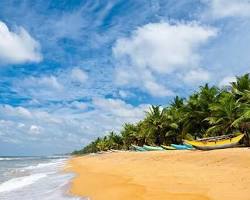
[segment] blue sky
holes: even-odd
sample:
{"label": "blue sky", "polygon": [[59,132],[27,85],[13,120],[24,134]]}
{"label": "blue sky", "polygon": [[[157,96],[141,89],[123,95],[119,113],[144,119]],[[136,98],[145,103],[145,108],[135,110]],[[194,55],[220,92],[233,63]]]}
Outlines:
{"label": "blue sky", "polygon": [[143,118],[144,112],[150,104],[167,105],[175,95],[185,97],[204,83],[214,84],[222,87],[234,80],[234,76],[249,72],[250,66],[249,46],[250,42],[250,2],[245,0],[116,0],[1,0],[0,6],[0,155],[33,155],[63,153],[70,152],[83,146],[97,136],[101,136],[112,130],[118,131],[124,122],[135,122]]}

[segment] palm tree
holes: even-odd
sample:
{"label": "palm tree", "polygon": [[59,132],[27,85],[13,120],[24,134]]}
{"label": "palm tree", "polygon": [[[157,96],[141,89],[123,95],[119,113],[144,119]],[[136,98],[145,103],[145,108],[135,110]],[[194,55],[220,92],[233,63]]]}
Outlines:
{"label": "palm tree", "polygon": [[137,138],[138,132],[138,127],[136,125],[128,123],[125,123],[123,126],[123,127],[121,131],[121,136],[123,140],[123,144],[126,149],[130,149],[128,148],[132,145],[130,144],[134,144],[136,143],[137,145],[138,140],[138,136]]}
{"label": "palm tree", "polygon": [[218,97],[218,89],[215,87],[209,87],[207,83],[205,86],[199,88],[201,89],[196,93],[190,96],[184,109],[183,121],[184,121],[183,129],[184,133],[188,134],[188,133],[193,135],[195,137],[203,137],[209,127],[209,124],[205,119],[211,115],[210,104],[216,101]]}
{"label": "palm tree", "polygon": [[247,146],[250,146],[250,138],[249,134],[250,134],[249,132],[250,128],[250,107],[248,106],[240,116],[240,117],[237,118],[232,124],[233,127],[238,128],[244,133],[245,133],[246,142],[245,142]]}
{"label": "palm tree", "polygon": [[241,99],[241,98],[247,94],[248,98],[249,101],[250,85],[250,79],[249,74],[246,74],[240,77],[236,77],[236,82],[232,82],[231,85],[231,90],[237,100],[239,99],[243,100],[245,98]]}
{"label": "palm tree", "polygon": [[179,109],[177,108],[182,108],[184,104],[184,99],[179,97],[180,96],[176,96],[172,102],[170,103],[170,107],[173,107]]}
{"label": "palm tree", "polygon": [[231,93],[227,92],[223,92],[220,97],[218,101],[218,102],[211,104],[210,109],[212,113],[212,116],[206,118],[206,119],[212,126],[207,131],[207,133],[220,134],[227,134],[232,133],[234,129],[233,124],[233,123],[240,115],[240,103],[236,101],[234,97]]}
{"label": "palm tree", "polygon": [[167,123],[165,112],[166,112],[166,109],[164,107],[163,109],[159,106],[154,106],[152,105],[149,110],[149,111],[146,112],[146,117],[143,122],[142,127],[143,127],[143,131],[147,133],[146,142],[149,144],[154,144],[159,145],[163,143],[165,139],[165,135]]}
{"label": "palm tree", "polygon": [[245,75],[236,78],[236,82],[231,83],[232,90],[231,88],[231,90],[236,100],[240,103],[240,107],[241,113],[238,118],[234,121],[232,125],[237,128],[238,128],[243,132],[245,133],[246,138],[246,142],[247,146],[250,146],[250,139],[249,135],[250,125],[250,79],[249,74],[245,74]]}
{"label": "palm tree", "polygon": [[109,143],[108,138],[109,137],[105,136],[101,139],[100,139],[96,145],[99,151],[107,151],[109,148]]}
{"label": "palm tree", "polygon": [[111,131],[108,136],[108,140],[107,141],[109,149],[120,149],[122,147],[123,143],[121,136],[117,135],[115,132]]}
{"label": "palm tree", "polygon": [[185,137],[183,133],[183,123],[181,115],[182,116],[183,114],[182,109],[183,108],[176,105],[172,105],[167,111],[166,113],[167,121],[167,130],[165,134],[166,140],[165,138],[165,143],[168,144],[174,143],[176,144],[181,143],[183,138]]}

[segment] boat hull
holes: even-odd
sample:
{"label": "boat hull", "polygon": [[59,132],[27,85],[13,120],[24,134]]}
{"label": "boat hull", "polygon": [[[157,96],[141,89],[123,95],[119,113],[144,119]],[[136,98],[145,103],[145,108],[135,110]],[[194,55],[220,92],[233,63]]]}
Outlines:
{"label": "boat hull", "polygon": [[161,147],[167,150],[175,150],[177,149],[171,146],[169,146],[161,145]]}
{"label": "boat hull", "polygon": [[165,150],[161,147],[156,147],[145,145],[143,145],[143,148],[148,151],[162,151]]}
{"label": "boat hull", "polygon": [[131,145],[136,151],[140,151],[141,152],[146,151],[144,148],[136,145]]}
{"label": "boat hull", "polygon": [[191,148],[185,145],[182,145],[172,144],[170,145],[178,150],[190,150],[194,148]]}
{"label": "boat hull", "polygon": [[184,142],[187,144],[191,145],[197,149],[202,150],[209,150],[220,149],[231,148],[237,146],[239,142],[244,136],[244,134],[242,134],[240,135],[230,139],[226,139],[215,141],[191,141],[185,140]]}

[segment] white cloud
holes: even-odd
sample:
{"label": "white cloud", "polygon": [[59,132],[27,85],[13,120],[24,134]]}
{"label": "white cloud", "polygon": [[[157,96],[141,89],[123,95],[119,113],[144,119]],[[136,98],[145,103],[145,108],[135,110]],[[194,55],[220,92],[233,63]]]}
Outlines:
{"label": "white cloud", "polygon": [[224,77],[219,83],[219,87],[221,87],[221,88],[226,86],[230,86],[231,81],[232,82],[235,82],[236,81],[236,77],[234,76],[226,76],[228,77]]}
{"label": "white cloud", "polygon": [[171,90],[167,89],[164,85],[155,81],[155,78],[150,70],[145,69],[141,71],[136,68],[132,68],[130,67],[126,68],[118,67],[116,70],[116,83],[118,86],[122,86],[127,85],[130,87],[138,87],[140,88],[151,95],[157,97],[172,96],[175,94]]}
{"label": "white cloud", "polygon": [[118,92],[118,96],[124,99],[135,96],[136,95],[131,92],[127,90],[119,90]]}
{"label": "white cloud", "polygon": [[170,96],[174,96],[174,92],[171,92],[173,91],[167,89],[162,85],[161,85],[156,82],[152,80],[150,80],[145,82],[145,87],[149,92],[152,96],[161,97]]}
{"label": "white cloud", "polygon": [[18,123],[18,128],[22,128],[25,127],[25,124],[21,123]]}
{"label": "white cloud", "polygon": [[149,68],[156,72],[163,73],[169,73],[175,71],[176,69],[190,66],[196,65],[199,60],[199,56],[197,49],[200,45],[204,43],[212,36],[216,36],[216,30],[208,27],[204,27],[199,25],[195,23],[183,24],[179,23],[174,25],[167,23],[164,22],[160,23],[151,23],[139,28],[133,32],[131,37],[118,39],[113,49],[114,54],[117,59],[121,59],[128,58],[131,65],[136,66],[140,68]]}
{"label": "white cloud", "polygon": [[[13,86],[15,91],[20,95],[22,96],[26,95],[28,98],[32,98],[32,99],[29,103],[34,105],[38,105],[42,103],[42,101],[46,100],[47,101],[49,100],[60,99],[61,96],[66,96],[65,88],[64,84],[63,80],[59,79],[57,76],[51,75],[45,75],[43,76],[35,77],[33,76],[27,77],[23,79],[19,79],[19,80],[15,82]],[[69,92],[71,91],[67,91],[67,93]]]}
{"label": "white cloud", "polygon": [[143,104],[137,107],[132,106],[131,104],[127,104],[127,103],[119,99],[109,99],[97,98],[93,100],[93,105],[97,108],[101,110],[106,112],[111,113],[115,116],[135,119],[142,118],[144,115],[144,111],[150,106],[148,105],[143,105]]}
{"label": "white cloud", "polygon": [[[122,125],[126,122],[131,122],[133,123],[138,121],[144,117],[145,113],[144,111],[148,109],[149,105],[143,104],[136,106],[127,103],[119,99],[114,99],[96,98],[87,103],[74,101],[76,102],[68,104],[62,103],[61,105],[57,105],[46,107],[46,110],[42,108],[32,108],[16,107],[8,105],[0,106],[0,141],[3,141],[11,143],[22,143],[35,145],[32,141],[39,140],[39,145],[37,146],[43,147],[43,145],[51,145],[50,148],[62,149],[69,152],[84,145],[94,138],[99,136],[103,136],[107,131],[117,131],[121,129]],[[28,111],[31,117],[27,118],[20,110],[20,109]],[[6,112],[6,107],[12,112]],[[85,108],[90,107],[90,110]],[[16,111],[15,115],[12,114]]]}
{"label": "white cloud", "polygon": [[72,80],[80,83],[84,83],[88,78],[88,76],[84,71],[79,68],[73,68],[71,72],[71,76]]}
{"label": "white cloud", "polygon": [[38,42],[30,36],[30,35],[24,28],[20,27],[16,33],[15,32],[11,32],[6,25],[6,24],[1,21],[0,22],[0,57],[1,63],[5,63],[16,64],[27,62],[38,62],[42,60],[42,56],[40,52],[40,46]]}
{"label": "white cloud", "polygon": [[78,109],[85,110],[89,107],[88,106],[86,103],[77,101],[73,101],[71,104],[72,107]]}
{"label": "white cloud", "polygon": [[32,134],[36,134],[34,135],[39,134],[40,134],[41,130],[41,127],[35,125],[31,125],[29,129],[29,133]]}
{"label": "white cloud", "polygon": [[94,96],[98,96],[102,95],[107,92],[112,92],[116,89],[112,87],[112,82],[105,81],[104,83],[99,80],[96,73],[89,79],[87,74],[82,70],[78,68],[71,69],[61,70],[49,75],[33,76],[29,76],[22,79],[18,79],[13,83],[13,87],[16,93],[17,93],[21,96],[25,96],[28,98],[34,99],[28,103],[35,105],[41,104],[45,101],[53,100],[54,101],[73,101],[76,99],[81,99],[87,96],[91,98]]}
{"label": "white cloud", "polygon": [[167,78],[167,75],[175,73],[179,71],[183,72],[199,67],[200,56],[198,51],[202,44],[206,43],[208,39],[217,34],[217,30],[213,28],[200,25],[194,22],[192,23],[181,23],[171,24],[164,22],[160,23],[151,23],[144,26],[140,27],[133,32],[129,38],[119,38],[113,48],[113,53],[118,67],[116,69],[116,81],[119,86],[128,86],[141,88],[154,96],[170,96],[174,94],[171,90],[167,89],[167,88],[163,81],[159,81],[159,76]]}
{"label": "white cloud", "polygon": [[64,87],[60,84],[55,76],[46,76],[37,78],[32,77],[26,81],[30,81],[30,84],[34,84],[35,86],[40,87],[51,88],[57,90],[62,90],[63,88]]}
{"label": "white cloud", "polygon": [[193,70],[187,72],[187,73],[183,75],[183,78],[182,76],[184,82],[190,84],[194,84],[199,83],[197,84],[203,83],[209,81],[210,77],[210,73],[207,71],[203,69],[199,68],[195,69],[191,69]]}
{"label": "white cloud", "polygon": [[[32,76],[27,78],[23,80],[22,81],[21,86],[24,87],[25,87],[31,90],[33,87],[36,92],[40,89],[42,89],[48,92],[50,92],[52,89],[52,93],[54,91],[60,91],[64,88],[62,84],[60,84],[57,78],[57,77],[51,75],[49,76],[34,77]],[[20,85],[19,83],[18,85]]]}
{"label": "white cloud", "polygon": [[209,15],[215,18],[234,17],[250,17],[250,4],[249,0],[208,0],[210,1],[206,1],[209,7],[208,15]]}
{"label": "white cloud", "polygon": [[12,116],[16,117],[14,116],[20,117],[20,116],[24,118],[31,118],[32,116],[32,114],[25,108],[19,106],[17,107],[13,107],[9,105],[0,105],[0,113],[2,112],[3,114]]}

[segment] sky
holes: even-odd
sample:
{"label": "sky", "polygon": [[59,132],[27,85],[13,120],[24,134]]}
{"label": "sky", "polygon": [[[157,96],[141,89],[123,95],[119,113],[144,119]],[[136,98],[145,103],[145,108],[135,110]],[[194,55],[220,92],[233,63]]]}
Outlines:
{"label": "sky", "polygon": [[143,118],[148,107],[152,104],[167,106],[176,95],[186,97],[206,83],[223,87],[235,80],[235,76],[239,76],[250,71],[250,0],[90,0],[0,0],[0,155],[44,155],[70,152],[87,144],[96,137],[105,135],[110,131],[119,131],[125,122],[136,122]]}

